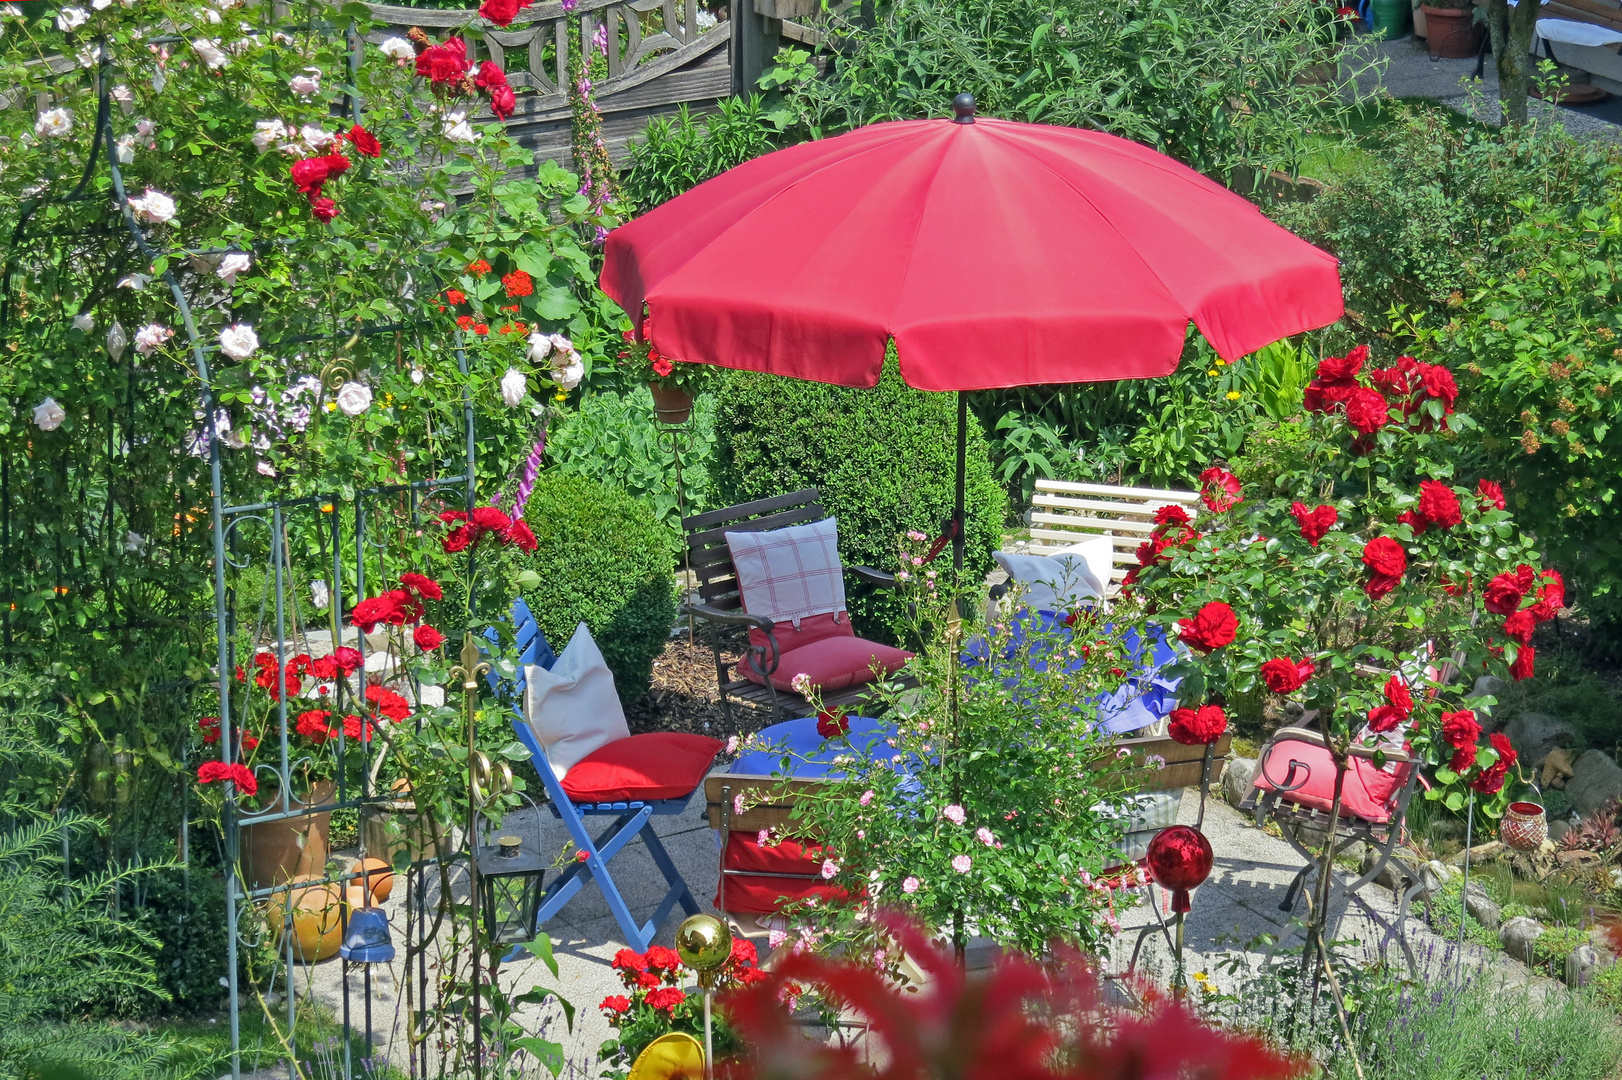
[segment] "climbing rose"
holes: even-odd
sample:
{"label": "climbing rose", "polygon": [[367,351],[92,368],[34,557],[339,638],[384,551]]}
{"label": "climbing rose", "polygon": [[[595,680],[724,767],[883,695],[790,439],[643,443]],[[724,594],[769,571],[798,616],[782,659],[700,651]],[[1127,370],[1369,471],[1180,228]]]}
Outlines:
{"label": "climbing rose", "polygon": [[328,176],[329,163],[326,156],[302,159],[293,163],[291,167],[292,179],[299,192],[313,198],[320,195],[322,187]]}
{"label": "climbing rose", "polygon": [[952,867],[957,873],[964,874],[968,873],[972,867],[972,860],[970,856],[961,854],[954,857],[951,862]]}
{"label": "climbing rose", "polygon": [[346,135],[357,153],[363,156],[374,158],[381,157],[381,146],[379,140],[363,126],[355,124]]}
{"label": "climbing rose", "polygon": [[536,550],[538,546],[538,542],[527,522],[520,520],[515,520],[509,527],[500,534],[502,541],[517,547],[521,552],[530,553]]}
{"label": "climbing rose", "polygon": [[1533,609],[1529,608],[1514,612],[1506,618],[1502,629],[1506,636],[1523,646],[1529,645],[1534,630],[1538,621]]}
{"label": "climbing rose", "polygon": [[902,883],[902,891],[907,894],[911,894],[916,892],[920,886],[920,882],[918,878],[914,876],[907,876]]}
{"label": "climbing rose", "polygon": [[1431,526],[1443,529],[1448,529],[1461,523],[1463,519],[1459,500],[1455,492],[1447,485],[1434,480],[1423,480],[1420,485],[1421,491],[1417,510]]}
{"label": "climbing rose", "polygon": [[344,646],[334,649],[332,657],[337,666],[346,676],[352,674],[359,669],[362,663],[362,658],[358,649]]}
{"label": "climbing rose", "polygon": [[1535,573],[1530,566],[1523,564],[1513,573],[1507,572],[1501,573],[1492,578],[1484,590],[1484,605],[1491,613],[1508,616],[1518,610],[1523,597],[1535,581]]}
{"label": "climbing rose", "polygon": [[477,88],[489,91],[499,87],[504,87],[509,85],[505,72],[499,65],[491,61],[485,61],[481,66],[474,81]]}
{"label": "climbing rose", "polygon": [[498,119],[505,120],[509,118],[516,109],[516,95],[510,86],[503,85],[492,89],[489,96],[491,110]]}
{"label": "climbing rose", "polygon": [[413,639],[418,648],[424,651],[431,651],[439,648],[443,643],[444,639],[442,634],[435,628],[426,624],[417,627],[413,633]]}
{"label": "climbing rose", "polygon": [[1506,508],[1505,496],[1501,485],[1491,480],[1480,479],[1477,486],[1477,494],[1483,510],[1492,509],[1502,510]]}
{"label": "climbing rose", "polygon": [[1411,694],[1405,682],[1398,675],[1392,675],[1388,680],[1383,691],[1387,704],[1370,710],[1368,722],[1371,730],[1377,733],[1383,733],[1393,730],[1410,719],[1413,704]]}
{"label": "climbing rose", "polygon": [[1548,621],[1554,618],[1560,609],[1565,607],[1565,589],[1563,577],[1559,571],[1554,569],[1545,569],[1541,576],[1547,582],[1539,588],[1538,600],[1528,611],[1540,622]]}
{"label": "climbing rose", "polygon": [[1389,422],[1389,406],[1385,398],[1376,390],[1359,386],[1348,395],[1345,407],[1347,419],[1351,426],[1364,435],[1369,435],[1383,427]]}
{"label": "climbing rose", "polygon": [[1181,620],[1177,624],[1181,641],[1202,652],[1208,652],[1227,645],[1235,639],[1238,622],[1233,610],[1226,602],[1215,601],[1205,604],[1193,618]]}
{"label": "climbing rose", "polygon": [[1535,658],[1535,649],[1531,644],[1519,646],[1516,659],[1510,666],[1510,673],[1515,680],[1519,681],[1533,677],[1534,672]]}
{"label": "climbing rose", "polygon": [[1481,729],[1473,713],[1469,710],[1442,713],[1441,733],[1443,738],[1455,751],[1448,768],[1455,773],[1462,773],[1470,767],[1474,760]]}
{"label": "climbing rose", "polygon": [[1159,507],[1156,511],[1154,520],[1158,526],[1186,526],[1191,523],[1191,519],[1184,508],[1175,504],[1169,504]]}
{"label": "climbing rose", "polygon": [[56,430],[66,418],[66,411],[51,397],[46,397],[33,411],[33,420],[36,426],[47,432]]}
{"label": "climbing rose", "polygon": [[942,814],[943,817],[954,824],[961,825],[966,821],[966,812],[962,806],[957,804],[950,804],[943,809]]}
{"label": "climbing rose", "polygon": [[842,737],[848,733],[850,725],[848,719],[842,712],[825,709],[818,714],[816,728],[819,736],[826,740]]}
{"label": "climbing rose", "polygon": [[1490,745],[1499,755],[1498,760],[1482,772],[1469,786],[1482,795],[1494,795],[1502,788],[1509,769],[1515,764],[1518,755],[1507,737],[1503,733],[1495,732],[1489,736]]}
{"label": "climbing rose", "polygon": [[458,81],[466,75],[470,67],[464,42],[460,38],[453,37],[424,49],[416,58],[416,73],[420,76],[427,77],[436,88]]}
{"label": "climbing rose", "polygon": [[1326,383],[1341,382],[1355,379],[1368,355],[1369,350],[1367,345],[1359,345],[1348,352],[1346,356],[1338,358],[1327,357],[1320,361],[1316,379]]}
{"label": "climbing rose", "polygon": [[1264,682],[1272,692],[1279,694],[1288,694],[1300,688],[1315,672],[1315,665],[1312,660],[1303,658],[1299,663],[1284,657],[1269,660],[1261,665],[1260,672]]}
{"label": "climbing rose", "polygon": [[1206,745],[1215,743],[1227,729],[1227,718],[1221,706],[1208,704],[1195,709],[1185,707],[1174,710],[1169,719],[1168,734],[1173,740],[1185,745]]}
{"label": "climbing rose", "polygon": [[1379,599],[1392,591],[1401,580],[1406,568],[1407,556],[1400,543],[1388,537],[1378,537],[1365,544],[1362,561],[1370,570],[1370,577],[1364,587],[1371,599]]}
{"label": "climbing rose", "polygon": [[1447,413],[1452,414],[1454,403],[1458,395],[1458,389],[1454,378],[1448,369],[1439,365],[1420,364],[1419,368],[1425,390],[1428,396],[1443,401]]}
{"label": "climbing rose", "polygon": [[478,8],[479,15],[500,27],[505,27],[511,24],[519,12],[530,5],[534,0],[485,0]]}
{"label": "climbing rose", "polygon": [[333,151],[323,157],[327,167],[326,179],[336,179],[349,169],[351,163],[348,157],[338,151]]}
{"label": "climbing rose", "polygon": [[1200,476],[1202,500],[1209,509],[1216,513],[1224,512],[1243,501],[1241,484],[1237,477],[1229,471],[1218,466],[1213,466],[1206,469]]}
{"label": "climbing rose", "polygon": [[199,766],[197,774],[199,783],[208,783],[220,780],[232,782],[244,796],[252,796],[257,794],[257,783],[251,771],[244,765],[237,763],[228,764],[218,761],[206,761]]}
{"label": "climbing rose", "polygon": [[340,213],[335,201],[327,197],[311,198],[310,203],[312,215],[319,221],[325,223],[332,221]]}
{"label": "climbing rose", "polygon": [[1292,502],[1291,512],[1300,525],[1302,535],[1315,547],[1337,521],[1339,515],[1333,506],[1321,505],[1310,511],[1303,502]]}
{"label": "climbing rose", "polygon": [[423,575],[411,572],[401,574],[400,583],[423,599],[438,600],[442,598],[443,594],[441,587],[437,582]]}

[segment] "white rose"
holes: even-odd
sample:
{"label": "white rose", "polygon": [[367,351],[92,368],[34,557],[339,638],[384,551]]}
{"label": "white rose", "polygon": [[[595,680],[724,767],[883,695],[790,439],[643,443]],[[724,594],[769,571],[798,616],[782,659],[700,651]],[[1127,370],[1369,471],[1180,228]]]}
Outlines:
{"label": "white rose", "polygon": [[410,372],[410,379],[414,385],[421,385],[424,379],[424,371],[419,367],[413,366]]}
{"label": "white rose", "polygon": [[279,119],[256,120],[253,142],[257,150],[262,153],[266,152],[271,146],[284,139],[290,137],[291,133]]}
{"label": "white rose", "polygon": [[65,410],[51,397],[47,397],[33,409],[33,421],[37,427],[46,432],[54,431],[61,425],[66,416]]}
{"label": "white rose", "polygon": [[500,386],[503,399],[507,407],[515,407],[520,404],[527,392],[527,380],[524,374],[515,368],[509,368],[500,381]]}
{"label": "white rose", "polygon": [[133,108],[134,100],[132,92],[126,85],[116,85],[112,90],[110,95],[113,101],[117,102],[127,114]]}
{"label": "white rose", "polygon": [[314,150],[320,150],[333,140],[334,136],[331,132],[326,131],[316,124],[306,124],[299,130],[299,137]]}
{"label": "white rose", "polygon": [[325,611],[330,602],[330,590],[326,581],[317,579],[311,583],[312,602],[316,610]]}
{"label": "white rose", "polygon": [[126,134],[118,139],[115,146],[115,158],[120,165],[127,165],[133,163],[136,138],[135,134]]}
{"label": "white rose", "polygon": [[402,61],[414,60],[416,55],[415,49],[408,39],[397,37],[391,37],[384,40],[379,46],[380,51],[386,56]]}
{"label": "white rose", "polygon": [[130,553],[143,554],[148,542],[147,539],[139,533],[132,531],[127,531],[124,540],[124,550]]}
{"label": "white rose", "polygon": [[294,76],[289,83],[289,89],[295,94],[302,97],[311,97],[320,91],[319,72]]}
{"label": "white rose", "polygon": [[101,11],[112,5],[112,0],[92,0],[92,8],[96,11]]}
{"label": "white rose", "polygon": [[536,330],[528,336],[528,358],[532,363],[539,364],[548,356],[552,349],[552,341],[548,336]]}
{"label": "white rose", "polygon": [[147,325],[137,332],[135,339],[137,353],[143,356],[147,356],[162,346],[173,335],[174,331],[155,322]]}
{"label": "white rose", "polygon": [[562,389],[568,391],[577,387],[585,374],[584,367],[577,354],[560,354],[560,359],[564,356],[568,356],[569,362],[552,370],[552,380]]}
{"label": "white rose", "polygon": [[204,15],[206,21],[211,24],[218,25],[222,23],[222,17],[218,11],[212,8],[205,8]]}
{"label": "white rose", "polygon": [[355,416],[367,410],[372,402],[372,393],[368,386],[350,380],[341,386],[335,400],[339,409],[349,416]]}
{"label": "white rose", "polygon": [[176,209],[175,204],[168,195],[148,187],[140,198],[129,200],[129,205],[139,218],[158,224],[166,223],[175,216]]}
{"label": "white rose", "polygon": [[87,22],[90,16],[88,12],[76,7],[62,8],[57,17],[56,22],[58,29],[64,32],[72,32]]}
{"label": "white rose", "polygon": [[71,133],[73,126],[73,114],[69,108],[54,108],[39,114],[34,127],[35,134],[43,138],[62,138]]}
{"label": "white rose", "polygon": [[78,51],[76,55],[78,65],[82,68],[90,68],[99,62],[102,56],[101,46],[89,46]]}
{"label": "white rose", "polygon": [[237,252],[231,252],[224,256],[215,272],[218,277],[225,281],[227,285],[233,286],[237,275],[249,269],[251,264],[251,258],[247,253]]}
{"label": "white rose", "polygon": [[142,291],[151,279],[149,275],[133,274],[120,279],[115,286],[119,288],[127,288],[137,292]]}
{"label": "white rose", "polygon": [[259,459],[256,463],[256,471],[261,475],[274,478],[277,475],[275,469],[267,462]]}
{"label": "white rose", "polygon": [[221,351],[226,355],[237,360],[247,359],[259,348],[259,341],[252,327],[246,324],[234,324],[223,329],[219,336]]}
{"label": "white rose", "polygon": [[218,70],[225,66],[229,58],[218,46],[218,41],[207,39],[195,39],[191,44],[193,49],[209,70]]}
{"label": "white rose", "polygon": [[563,335],[554,333],[549,338],[552,347],[560,351],[572,353],[575,352],[575,348],[570,340]]}
{"label": "white rose", "polygon": [[89,334],[94,329],[94,321],[93,317],[90,313],[86,312],[77,315],[73,318],[72,323],[73,328],[85,334]]}
{"label": "white rose", "polygon": [[155,124],[152,120],[143,118],[137,121],[136,128],[136,132],[140,137],[149,137],[155,129]]}

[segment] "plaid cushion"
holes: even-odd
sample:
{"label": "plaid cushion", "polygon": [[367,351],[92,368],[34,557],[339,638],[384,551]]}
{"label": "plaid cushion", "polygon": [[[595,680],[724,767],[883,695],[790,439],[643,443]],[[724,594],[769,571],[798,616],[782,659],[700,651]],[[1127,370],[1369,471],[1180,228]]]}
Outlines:
{"label": "plaid cushion", "polygon": [[838,556],[836,519],[827,518],[817,522],[761,532],[726,532],[745,612],[775,621],[797,621],[803,617],[846,611],[846,604],[841,561]]}

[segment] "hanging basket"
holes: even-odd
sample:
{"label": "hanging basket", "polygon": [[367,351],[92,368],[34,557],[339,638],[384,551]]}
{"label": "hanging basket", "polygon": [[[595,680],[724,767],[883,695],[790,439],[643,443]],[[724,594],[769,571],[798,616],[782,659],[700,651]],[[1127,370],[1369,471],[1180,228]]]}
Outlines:
{"label": "hanging basket", "polygon": [[672,426],[686,423],[690,418],[694,402],[694,395],[685,389],[649,382],[649,386],[654,402],[656,420],[662,424]]}
{"label": "hanging basket", "polygon": [[1500,823],[1500,840],[1514,851],[1531,852],[1539,850],[1548,836],[1548,825],[1545,810],[1540,804],[1529,802],[1517,802],[1509,805]]}

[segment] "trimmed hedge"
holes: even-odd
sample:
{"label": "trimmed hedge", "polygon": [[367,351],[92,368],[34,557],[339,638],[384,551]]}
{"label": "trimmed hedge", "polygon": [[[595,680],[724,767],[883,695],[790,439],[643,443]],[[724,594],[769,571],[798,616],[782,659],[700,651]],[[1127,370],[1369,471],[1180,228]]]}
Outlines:
{"label": "trimmed hedge", "polygon": [[[892,572],[898,568],[898,537],[912,528],[934,537],[953,510],[955,487],[956,400],[954,394],[919,391],[906,386],[891,355],[877,388],[852,389],[746,372],[730,372],[718,393],[714,474],[722,505],[735,504],[816,486],[830,515],[838,519],[842,560],[848,565],[861,564]],[[1000,544],[1007,497],[995,480],[983,431],[971,410],[968,437],[966,504],[967,528],[966,567],[973,581],[983,577],[992,565],[991,553]],[[873,590],[847,577],[848,597],[854,628],[864,635],[886,640],[895,609]],[[950,553],[943,553],[937,566],[950,569]]]}
{"label": "trimmed hedge", "polygon": [[525,592],[525,598],[553,649],[561,653],[581,621],[587,624],[613,674],[621,701],[629,706],[650,688],[652,663],[661,654],[678,613],[675,581],[676,547],[672,532],[658,521],[651,507],[620,489],[587,477],[545,472],[538,479],[524,514],[539,543],[529,562],[542,581]]}

